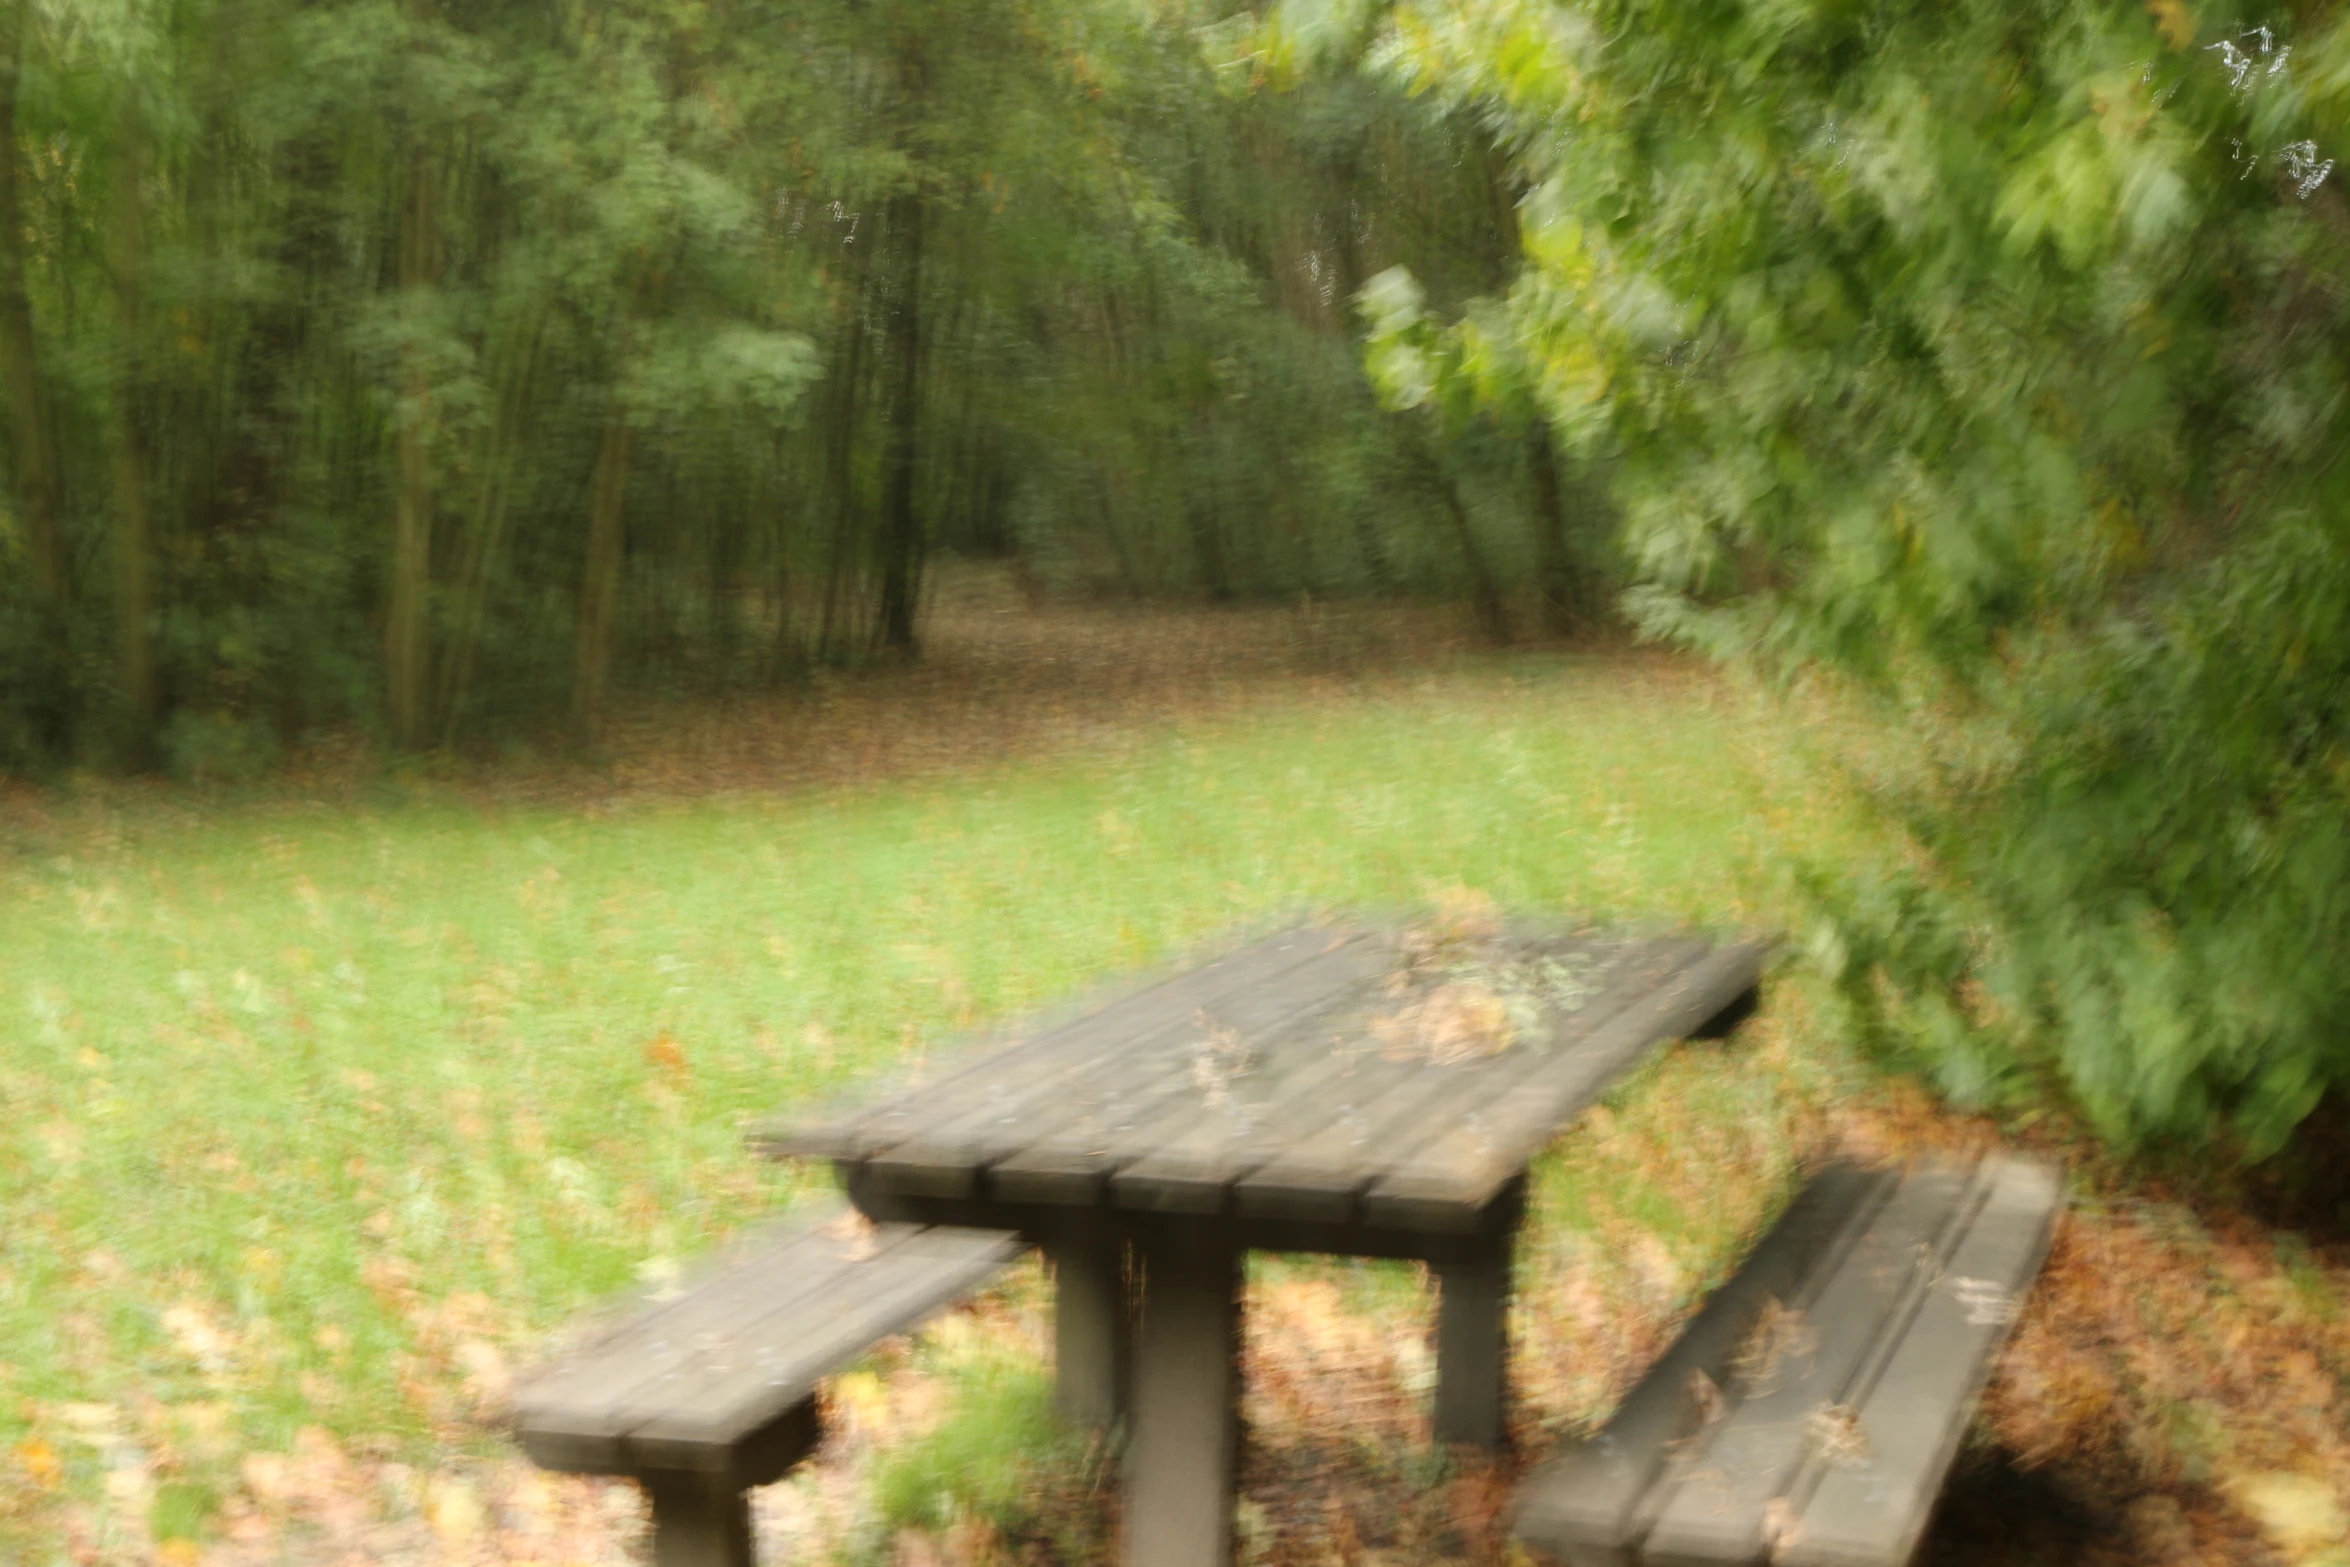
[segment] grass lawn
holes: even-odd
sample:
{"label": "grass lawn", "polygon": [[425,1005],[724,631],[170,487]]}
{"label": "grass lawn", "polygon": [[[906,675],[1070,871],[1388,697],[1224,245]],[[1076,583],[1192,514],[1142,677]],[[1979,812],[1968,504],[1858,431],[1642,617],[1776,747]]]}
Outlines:
{"label": "grass lawn", "polygon": [[[508,1370],[582,1304],[687,1259],[821,1179],[753,1161],[739,1140],[747,1118],[854,1083],[971,1026],[1284,909],[1419,904],[1469,888],[1510,908],[1717,927],[1790,921],[1773,869],[1789,853],[1853,854],[1864,841],[1780,714],[1720,683],[1654,658],[1459,655],[1259,685],[1205,709],[1123,708],[1000,758],[979,734],[929,770],[775,790],[699,787],[690,759],[645,764],[663,788],[502,796],[456,779],[207,797],[110,791],[0,795],[0,1558],[21,1563],[623,1560],[636,1513],[627,1488],[535,1477],[487,1428]],[[1797,996],[1733,1044],[1679,1051],[1645,1072],[1544,1168],[1518,1316],[1528,1444],[1596,1417],[1786,1188],[1798,1158],[1834,1143],[1881,1149],[1989,1135],[1801,1035]],[[1102,1540],[1092,1458],[1059,1445],[1041,1412],[1041,1287],[1033,1272],[837,1386],[832,1454],[762,1502],[769,1545],[821,1560],[1085,1558]],[[1425,1450],[1426,1301],[1412,1269],[1267,1261],[1255,1269],[1246,1535],[1257,1560],[1488,1559],[1498,1479],[1448,1469]],[[2006,1448],[2108,1496],[2116,1472],[2176,1479],[2130,1526],[2207,1552],[2261,1521],[2237,1474],[2343,1476],[2341,1452],[2309,1437],[2244,1455],[2227,1407],[2120,1370],[2051,1321],[2030,1377],[2005,1377],[1991,1407]],[[2340,1396],[2343,1259],[2263,1234],[2233,1295],[2302,1354],[2297,1397]],[[2236,1243],[2177,1206],[2128,1210],[2098,1232],[2226,1279]],[[2146,1454],[2062,1450],[2150,1410],[2172,1424]],[[885,690],[805,743],[859,745],[895,720]]]}

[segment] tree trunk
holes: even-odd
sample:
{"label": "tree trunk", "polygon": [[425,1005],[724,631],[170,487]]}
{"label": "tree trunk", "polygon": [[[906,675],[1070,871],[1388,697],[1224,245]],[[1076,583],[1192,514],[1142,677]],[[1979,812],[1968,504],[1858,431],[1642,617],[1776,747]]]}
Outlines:
{"label": "tree trunk", "polygon": [[916,496],[921,363],[920,310],[924,209],[920,191],[910,190],[892,199],[887,230],[898,260],[899,288],[890,331],[890,363],[896,372],[884,458],[879,615],[879,640],[891,651],[912,651],[916,644],[915,622],[924,544]]}
{"label": "tree trunk", "polygon": [[1503,594],[1452,477],[1443,468],[1422,431],[1412,423],[1407,440],[1427,483],[1435,492],[1450,521],[1469,581],[1472,603],[1487,638],[1497,646],[1507,646],[1513,639],[1513,630]]}
{"label": "tree trunk", "polygon": [[125,112],[111,195],[118,355],[115,394],[117,425],[114,442],[112,535],[116,685],[122,720],[121,744],[126,762],[141,767],[151,764],[157,706],[152,651],[153,563],[143,320],[144,229],[142,199],[146,160],[146,137],[133,112]]}
{"label": "tree trunk", "polygon": [[853,230],[843,247],[843,278],[836,306],[835,350],[829,367],[822,463],[823,480],[832,509],[830,542],[815,647],[817,662],[830,664],[838,655],[847,576],[857,553],[862,531],[862,503],[856,473],[856,430],[864,397],[868,296],[871,278],[870,243],[860,251]]}
{"label": "tree trunk", "polygon": [[600,738],[621,566],[624,554],[624,502],[633,429],[615,391],[615,405],[607,416],[592,485],[589,529],[578,614],[573,691],[573,723],[581,744],[592,745]]}
{"label": "tree trunk", "polygon": [[0,0],[0,359],[4,359],[14,458],[14,510],[26,544],[32,589],[44,621],[44,656],[62,662],[66,610],[72,593],[67,556],[60,525],[62,474],[51,410],[41,372],[26,276],[26,222],[22,202],[17,100],[24,27],[24,0]]}
{"label": "tree trunk", "polygon": [[500,385],[496,416],[490,423],[477,456],[479,479],[456,581],[456,603],[445,650],[441,702],[444,745],[454,741],[470,695],[474,661],[486,623],[492,579],[502,547],[525,425],[549,312],[542,303],[523,330],[516,333]]}
{"label": "tree trunk", "polygon": [[[428,734],[430,557],[435,506],[429,451],[431,392],[428,369],[421,349],[411,342],[402,352],[402,393],[396,440],[394,533],[386,631],[387,680],[393,742],[403,749],[424,745]],[[410,140],[398,251],[398,283],[408,308],[418,309],[433,281],[437,217],[430,149],[421,133]]]}
{"label": "tree trunk", "polygon": [[1224,559],[1224,520],[1220,514],[1220,497],[1215,493],[1201,493],[1198,486],[1193,486],[1184,504],[1191,526],[1191,555],[1199,566],[1199,584],[1212,604],[1231,604],[1231,561]]}
{"label": "tree trunk", "polygon": [[1548,425],[1538,418],[1528,446],[1535,491],[1534,530],[1543,613],[1546,629],[1563,634],[1576,630],[1585,620],[1588,608],[1575,553],[1566,504]]}

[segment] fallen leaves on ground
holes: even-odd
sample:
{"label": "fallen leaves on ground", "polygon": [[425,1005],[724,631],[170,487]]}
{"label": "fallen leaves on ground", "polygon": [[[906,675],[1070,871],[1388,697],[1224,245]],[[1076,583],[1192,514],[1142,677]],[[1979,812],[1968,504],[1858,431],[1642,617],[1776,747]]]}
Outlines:
{"label": "fallen leaves on ground", "polygon": [[[2286,1234],[2230,1206],[2214,1188],[2167,1188],[2114,1166],[2048,1122],[2030,1139],[2074,1163],[2082,1188],[1995,1376],[1924,1562],[2340,1566],[2350,1483],[2350,1241]],[[644,1503],[627,1483],[540,1473],[484,1430],[533,1338],[507,1309],[476,1294],[435,1298],[396,1251],[374,1252],[363,1280],[414,1332],[402,1385],[443,1434],[430,1445],[308,1425],[277,1450],[235,1452],[230,1394],[218,1389],[180,1403],[24,1400],[25,1433],[0,1453],[0,1528],[39,1525],[79,1567],[235,1567],[367,1563],[382,1567],[614,1567],[642,1559]],[[1276,611],[1134,613],[1068,606],[1010,618],[980,595],[944,606],[925,666],[830,680],[792,694],[623,711],[603,761],[454,765],[444,781],[459,793],[611,809],[630,801],[789,787],[859,786],[1063,747],[1115,744],[1250,701],[1400,677],[1459,646],[1449,622]],[[1840,1079],[1806,1088],[1801,1017],[1778,1004],[1729,1047],[1681,1050],[1644,1087],[1589,1116],[1560,1158],[1583,1171],[1577,1208],[1538,1219],[1518,1277],[1516,1457],[1532,1461],[1599,1421],[1763,1222],[1779,1170],[1797,1160],[1982,1150],[2000,1134],[1896,1081]],[[1251,1296],[1240,1526],[1250,1567],[1497,1563],[1515,1465],[1429,1451],[1432,1303],[1426,1292],[1354,1291],[1347,1263],[1261,1277]],[[876,1456],[944,1419],[944,1384],[896,1346],[828,1386],[826,1449],[755,1503],[768,1560],[825,1559],[870,1526],[862,1479]],[[1491,899],[1458,887],[1442,893],[1427,949],[1433,989],[1397,1027],[1413,1049],[1460,1052],[1502,1036],[1501,985],[1443,968],[1498,928]],[[975,1518],[882,1541],[901,1563],[959,1567],[1063,1560]],[[248,1353],[214,1303],[168,1293],[154,1303],[166,1353],[218,1382]],[[1040,1291],[984,1297],[929,1331],[997,1336],[1042,1359],[1050,1334]],[[11,829],[35,837],[80,809],[103,815],[109,784],[79,794],[11,792]],[[324,750],[287,787],[330,798],[373,777],[362,756]],[[214,1488],[193,1537],[154,1535],[173,1494]],[[36,1127],[36,1141],[61,1167],[85,1156],[82,1130],[62,1120]],[[1690,1115],[1691,1094],[1733,1079],[1754,1091],[1732,1114]],[[689,1072],[685,1047],[664,1033],[644,1047],[649,1067],[672,1082]],[[1059,1504],[1115,1514],[1115,1492],[1072,1481]],[[1656,659],[1625,664],[1663,681],[1705,678]],[[1129,822],[1095,823],[1110,854],[1130,840]],[[525,912],[563,890],[533,880],[518,894]],[[833,1041],[811,1022],[807,1050],[828,1062]],[[95,1334],[86,1313],[66,1312],[61,1333]],[[82,1267],[101,1279],[112,1260],[93,1252]]]}

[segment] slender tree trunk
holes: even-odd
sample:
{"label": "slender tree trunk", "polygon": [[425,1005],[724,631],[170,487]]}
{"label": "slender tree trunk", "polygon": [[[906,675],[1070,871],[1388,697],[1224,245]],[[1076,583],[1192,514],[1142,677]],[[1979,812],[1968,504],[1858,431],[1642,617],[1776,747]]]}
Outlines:
{"label": "slender tree trunk", "polygon": [[573,686],[573,723],[581,744],[592,745],[600,738],[610,661],[620,573],[624,555],[624,504],[633,431],[625,409],[619,405],[617,397],[607,417],[592,484],[588,536],[578,615]]}
{"label": "slender tree trunk", "polygon": [[1535,491],[1534,530],[1544,620],[1548,629],[1559,634],[1574,631],[1585,618],[1587,606],[1575,557],[1565,499],[1548,426],[1538,417],[1528,447]]}
{"label": "slender tree trunk", "polygon": [[1452,527],[1470,585],[1472,603],[1487,638],[1497,646],[1507,646],[1513,639],[1513,630],[1503,594],[1451,475],[1444,471],[1424,433],[1413,424],[1408,440],[1424,475],[1439,500]]}
{"label": "slender tree trunk", "polygon": [[899,265],[899,290],[891,327],[890,363],[895,372],[884,461],[879,614],[879,640],[892,651],[912,651],[916,644],[915,622],[924,544],[916,496],[921,375],[921,301],[924,204],[919,190],[893,197],[887,228]]}
{"label": "slender tree trunk", "polygon": [[46,652],[62,661],[65,614],[71,594],[67,555],[60,527],[62,473],[47,388],[42,376],[26,274],[26,219],[23,211],[17,105],[25,0],[0,0],[0,358],[4,358],[14,460],[14,511],[27,548],[32,589],[45,621]]}
{"label": "slender tree trunk", "polygon": [[456,581],[457,601],[444,654],[444,677],[441,699],[444,744],[453,742],[467,704],[475,659],[487,617],[491,582],[501,552],[532,388],[544,338],[548,312],[542,304],[518,338],[501,385],[496,414],[489,427],[479,459],[480,477]]}
{"label": "slender tree trunk", "polygon": [[863,518],[855,465],[857,418],[864,401],[865,357],[871,244],[859,251],[853,234],[844,244],[844,276],[837,306],[834,352],[828,378],[827,419],[824,430],[823,482],[831,507],[831,537],[816,642],[817,661],[828,662],[838,654],[847,575],[854,560]]}
{"label": "slender tree trunk", "polygon": [[1196,480],[1188,488],[1185,505],[1195,561],[1204,593],[1211,602],[1228,603],[1235,597],[1221,516],[1220,476],[1224,470],[1218,453],[1208,447],[1214,436],[1209,418],[1195,414],[1195,438],[1200,457],[1192,473],[1209,478],[1205,486]]}
{"label": "slender tree trunk", "polygon": [[153,577],[143,306],[145,243],[142,202],[146,157],[145,129],[126,111],[114,177],[112,213],[118,354],[115,396],[117,419],[113,455],[113,545],[116,685],[122,712],[124,758],[136,767],[150,764],[157,710],[152,651]]}
{"label": "slender tree trunk", "polygon": [[[396,436],[394,533],[386,631],[388,694],[394,744],[411,749],[426,743],[429,720],[429,609],[430,559],[435,506],[429,451],[431,396],[428,368],[420,348],[412,343],[402,350],[402,403]],[[437,234],[436,194],[430,147],[420,132],[410,137],[398,251],[398,285],[410,310],[420,309],[433,282]]]}

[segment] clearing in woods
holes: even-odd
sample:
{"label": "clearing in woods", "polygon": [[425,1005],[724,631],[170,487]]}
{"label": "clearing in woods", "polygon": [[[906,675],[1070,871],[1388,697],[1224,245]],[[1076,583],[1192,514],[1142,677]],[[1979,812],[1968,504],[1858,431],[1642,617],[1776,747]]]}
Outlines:
{"label": "clearing in woods", "polygon": [[[1827,762],[1841,740],[1825,706],[1784,707],[1688,664],[1628,650],[1472,652],[1438,618],[1313,608],[1207,612],[1026,608],[975,577],[943,599],[926,663],[785,695],[626,714],[597,765],[513,755],[400,777],[326,748],[233,796],[121,785],[0,796],[0,1558],[46,1563],[597,1563],[629,1560],[640,1510],[629,1488],[537,1475],[493,1431],[506,1374],[582,1304],[671,1269],[820,1178],[758,1165],[738,1140],[745,1119],[1239,922],[1301,907],[1483,901],[1639,923],[1802,924],[1779,867],[1875,849]],[[1999,1378],[1930,1560],[2344,1563],[2350,1253],[2099,1160],[2046,1113],[2020,1134],[2074,1159],[2085,1185]],[[1737,1041],[1679,1050],[1635,1078],[1541,1166],[1517,1321],[1520,1445],[1533,1456],[1599,1417],[1788,1191],[1801,1158],[1981,1143],[2001,1128],[1947,1111],[1811,1030],[1796,980]],[[1106,1559],[1100,1459],[1057,1438],[1048,1418],[1041,1294],[1031,1263],[1009,1285],[839,1380],[826,1458],[759,1499],[771,1559],[967,1563]],[[1428,1301],[1412,1269],[1259,1259],[1252,1269],[1243,1540],[1250,1562],[1495,1562],[1505,1477],[1427,1449]]]}

